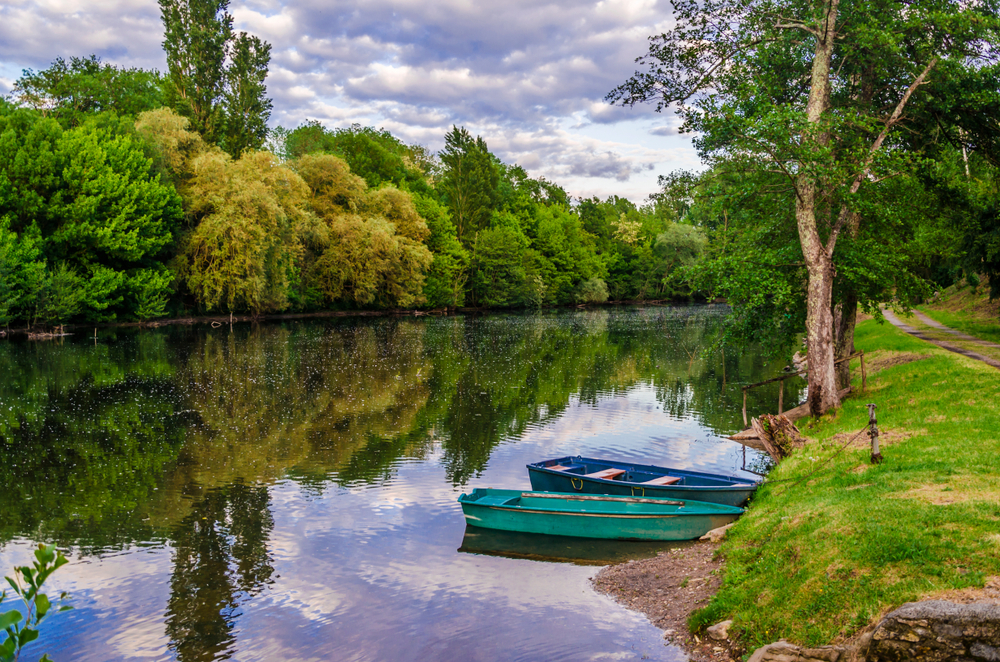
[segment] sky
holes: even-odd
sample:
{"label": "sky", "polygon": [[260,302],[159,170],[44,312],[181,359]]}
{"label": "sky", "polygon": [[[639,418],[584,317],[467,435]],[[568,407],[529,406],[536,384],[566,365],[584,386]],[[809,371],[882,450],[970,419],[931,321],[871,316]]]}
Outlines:
{"label": "sky", "polygon": [[[677,134],[678,119],[670,110],[657,115],[651,107],[620,108],[609,105],[602,97],[633,74],[635,58],[646,51],[647,37],[670,28],[669,0],[316,0],[231,0],[234,28],[255,34],[273,45],[267,86],[274,105],[271,124],[293,128],[309,118],[332,128],[358,124],[387,129],[405,142],[441,150],[445,133],[455,124],[483,137],[500,160],[521,165],[534,177],[544,177],[561,185],[574,197],[619,195],[640,203],[657,189],[657,176],[679,169],[701,169],[689,136]],[[162,27],[157,0],[0,0],[0,94],[7,94],[23,69],[44,69],[54,58],[94,54],[113,64],[165,70]]]}

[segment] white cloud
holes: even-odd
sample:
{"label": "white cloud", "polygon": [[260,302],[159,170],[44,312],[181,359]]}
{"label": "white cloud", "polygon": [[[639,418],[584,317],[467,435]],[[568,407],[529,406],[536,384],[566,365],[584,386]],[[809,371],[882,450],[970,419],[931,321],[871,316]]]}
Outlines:
{"label": "white cloud", "polygon": [[[655,189],[655,173],[698,166],[688,138],[676,136],[670,117],[655,119],[648,108],[624,109],[609,106],[602,97],[634,71],[634,58],[646,50],[646,37],[669,28],[669,4],[664,0],[608,0],[586,3],[575,0],[510,0],[501,4],[479,0],[337,0],[234,0],[230,8],[237,29],[250,31],[272,43],[272,67],[267,86],[274,101],[274,121],[291,127],[310,117],[333,127],[357,122],[391,130],[405,140],[438,149],[452,123],[482,135],[502,160],[521,163],[535,176],[551,178],[576,195],[623,195],[639,201]],[[53,58],[94,53],[119,65],[163,68],[162,31],[157,5],[150,0],[10,0],[0,7],[0,92],[9,91],[11,72],[46,66]]]}

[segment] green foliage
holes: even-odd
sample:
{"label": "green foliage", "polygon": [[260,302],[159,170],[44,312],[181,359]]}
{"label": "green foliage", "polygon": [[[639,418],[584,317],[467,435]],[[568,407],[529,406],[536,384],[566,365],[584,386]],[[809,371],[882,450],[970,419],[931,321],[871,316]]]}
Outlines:
{"label": "green foliage", "polygon": [[[4,641],[0,642],[0,662],[13,662],[18,659],[24,646],[38,638],[39,634],[38,627],[57,605],[50,601],[46,594],[40,592],[45,582],[53,572],[69,561],[51,545],[40,544],[34,555],[36,559],[31,566],[20,566],[15,568],[13,577],[5,577],[15,594],[21,601],[25,610],[24,614],[15,609],[0,614],[0,630],[6,634]],[[64,611],[72,608],[59,604],[57,611]],[[6,590],[0,596],[0,606],[7,597]],[[57,603],[63,602],[67,596],[64,592]],[[43,655],[42,662],[49,660],[48,655]]]}
{"label": "green foliage", "polygon": [[496,228],[488,228],[477,233],[470,246],[472,272],[469,295],[474,305],[483,306],[511,306],[520,302],[521,290],[525,287],[526,275],[524,264],[525,250],[529,243],[527,237],[507,225]]}
{"label": "green foliage", "polygon": [[171,182],[180,192],[192,173],[189,166],[195,157],[205,151],[207,147],[200,135],[190,129],[190,121],[167,107],[140,114],[135,125],[136,133],[143,141],[145,149],[152,160],[152,170],[165,182]]}
{"label": "green foliage", "polygon": [[213,150],[196,157],[191,166],[193,174],[186,196],[189,212],[200,220],[195,229],[184,238],[176,264],[177,275],[206,309],[249,310],[255,314],[285,309],[288,304],[289,289],[296,261],[301,252],[300,230],[308,226],[311,220],[306,207],[309,191],[305,183],[294,171],[277,163],[276,157],[265,152],[249,152],[236,162],[221,151]]}
{"label": "green foliage", "polygon": [[29,69],[15,82],[12,95],[18,104],[37,110],[58,120],[65,129],[85,123],[90,116],[104,112],[112,112],[133,117],[142,112],[160,107],[164,104],[163,80],[158,72],[133,68],[127,69],[101,63],[100,57],[92,55],[86,58],[72,57],[68,63],[61,57],[54,60],[49,68],[36,72]]}
{"label": "green foliage", "polygon": [[952,264],[961,265],[972,279],[982,275],[989,284],[991,299],[1000,298],[1000,168],[981,159],[973,158],[973,176],[964,177],[954,168],[939,167],[932,175],[933,193],[937,198],[939,216],[943,222],[959,230],[960,235],[954,243],[964,251]]}
{"label": "green foliage", "polygon": [[318,293],[319,301],[327,303],[345,302],[357,305],[406,306],[422,303],[425,275],[433,259],[424,242],[430,232],[425,221],[417,212],[410,194],[392,187],[368,191],[363,180],[352,174],[344,161],[327,153],[302,156],[291,164],[301,175],[310,191],[309,206],[321,225],[321,231],[315,232],[302,270],[305,287]]}
{"label": "green foliage", "polygon": [[170,293],[173,276],[165,267],[137,270],[129,276],[127,285],[129,290],[129,307],[139,321],[145,321],[165,315]]}
{"label": "green foliage", "polygon": [[76,315],[82,307],[84,298],[84,284],[82,280],[73,269],[64,263],[60,263],[44,280],[34,298],[36,306],[34,320],[47,325],[52,325],[66,322]]}
{"label": "green foliage", "polygon": [[272,103],[266,96],[265,80],[269,66],[271,45],[242,31],[230,44],[228,56],[231,62],[226,72],[226,88],[224,99],[226,109],[225,132],[222,143],[224,147],[234,158],[239,158],[247,149],[256,150],[261,148],[268,134],[267,123],[271,115]]}
{"label": "green foliage", "polygon": [[377,188],[389,184],[399,188],[428,195],[431,191],[428,180],[433,177],[436,166],[424,147],[405,144],[384,129],[379,130],[355,124],[348,128],[326,130],[318,121],[308,121],[289,133],[285,140],[285,149],[288,158],[293,159],[309,154],[326,153],[338,156],[346,162],[351,172],[363,179],[369,188]]}
{"label": "green foliage", "polygon": [[424,295],[428,306],[434,308],[445,306],[454,307],[464,305],[464,286],[468,276],[469,254],[458,240],[456,229],[446,208],[431,197],[415,193],[413,200],[416,211],[426,222],[430,232],[427,242],[427,248],[431,251],[433,258],[427,273]]}
{"label": "green foliage", "polygon": [[445,136],[445,148],[440,154],[443,169],[440,187],[446,197],[453,221],[456,226],[458,239],[467,245],[477,230],[487,227],[492,212],[497,206],[498,198],[499,173],[485,141],[480,137],[473,139],[466,129],[453,126],[452,130]]}
{"label": "green foliage", "polygon": [[164,27],[163,48],[166,54],[168,66],[167,87],[167,101],[180,115],[190,120],[192,128],[210,142],[218,140],[224,122],[223,111],[220,105],[224,92],[226,48],[232,37],[232,17],[227,11],[230,0],[158,0]]}
{"label": "green foliage", "polygon": [[239,158],[247,149],[259,149],[265,142],[272,103],[266,96],[265,80],[270,60],[270,44],[244,32],[237,35],[232,30],[233,18],[228,12],[229,0],[158,0],[164,29],[163,47],[167,57],[167,103],[180,115],[190,120],[190,127],[210,143],[224,147],[234,158]]}
{"label": "green foliage", "polygon": [[[765,0],[676,0],[672,29],[649,39],[649,51],[638,59],[640,70],[606,97],[627,106],[651,101],[659,112],[675,103],[684,121],[682,130],[700,134],[694,141],[709,164],[777,193],[778,212],[793,220],[794,233],[780,241],[801,244],[800,262],[807,267],[798,279],[805,288],[811,409],[815,414],[838,404],[834,356],[850,353],[857,306],[874,313],[879,304],[928,292],[922,275],[909,268],[911,241],[901,256],[899,239],[909,228],[897,205],[884,203],[898,192],[896,178],[917,175],[925,157],[933,157],[943,124],[955,125],[963,105],[951,82],[994,62],[1000,28],[1000,16],[992,4],[970,4],[957,0],[922,0],[904,5],[880,2],[831,3],[823,0],[786,4]],[[757,297],[751,309],[765,313],[745,318],[744,331],[754,333],[784,324],[775,320],[792,316],[791,300],[774,305]],[[793,274],[771,273],[769,256],[745,262],[752,270],[795,287]],[[935,119],[907,106],[913,96],[937,100]],[[996,107],[994,91],[981,106]]]}
{"label": "green foliage", "polygon": [[[4,217],[5,245],[22,244],[29,253],[40,248],[41,255],[25,253],[18,261],[49,265],[52,273],[41,278],[35,266],[31,279],[25,273],[9,282],[22,293],[12,305],[26,318],[28,311],[37,311],[40,320],[67,322],[77,311],[90,319],[115,319],[120,313],[130,318],[135,312],[125,300],[129,280],[136,270],[158,268],[173,243],[181,215],[180,200],[173,188],[154,177],[143,143],[131,132],[131,126],[110,115],[92,117],[80,126],[64,131],[56,121],[27,110],[18,110],[0,118],[0,216]],[[29,297],[44,296],[46,301],[26,301],[22,296],[30,291]]]}
{"label": "green foliage", "polygon": [[607,301],[608,297],[608,291],[605,282],[599,278],[594,277],[580,283],[578,290],[577,300],[583,303],[602,303]]}
{"label": "green foliage", "polygon": [[11,321],[26,316],[33,306],[38,293],[46,279],[46,267],[40,246],[40,239],[37,226],[32,226],[20,236],[11,230],[8,216],[0,220],[0,325],[8,325]]}

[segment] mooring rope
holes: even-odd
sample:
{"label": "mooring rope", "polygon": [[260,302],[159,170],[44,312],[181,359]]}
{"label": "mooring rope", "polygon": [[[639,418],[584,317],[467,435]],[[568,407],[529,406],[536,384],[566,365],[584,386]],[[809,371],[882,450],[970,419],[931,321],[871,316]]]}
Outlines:
{"label": "mooring rope", "polygon": [[795,480],[781,492],[772,496],[778,496],[813,476],[823,467],[834,459],[850,445],[864,432],[868,430],[870,426],[866,425],[850,438],[831,455],[816,466],[807,474],[797,479],[788,478],[765,482],[774,484],[787,482]]}

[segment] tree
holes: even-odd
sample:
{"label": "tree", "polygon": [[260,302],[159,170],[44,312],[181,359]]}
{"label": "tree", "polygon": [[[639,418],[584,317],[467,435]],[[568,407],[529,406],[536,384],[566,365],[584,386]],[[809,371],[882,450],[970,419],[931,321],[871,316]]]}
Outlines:
{"label": "tree", "polygon": [[354,174],[362,178],[370,189],[389,184],[408,190],[427,194],[431,192],[428,180],[432,177],[435,165],[423,146],[405,144],[386,130],[354,124],[347,128],[327,130],[318,121],[310,120],[288,133],[285,146],[289,158],[297,158],[308,154],[321,153],[333,154],[344,160]]}
{"label": "tree", "polygon": [[168,61],[167,94],[168,104],[191,122],[191,127],[208,142],[222,146],[236,159],[247,149],[259,149],[265,141],[272,104],[266,96],[265,79],[267,75],[271,46],[258,38],[242,32],[235,36],[232,28],[233,18],[228,12],[229,0],[158,0],[165,33],[163,45]]}
{"label": "tree", "polygon": [[248,310],[255,314],[280,310],[288,306],[289,289],[296,262],[302,251],[301,237],[312,222],[306,208],[309,190],[302,178],[289,168],[279,164],[274,156],[265,152],[251,152],[235,161],[216,148],[197,156],[191,166],[193,175],[185,196],[189,212],[200,219],[194,230],[185,238],[178,257],[177,270],[179,277],[206,309]]}
{"label": "tree", "polygon": [[461,306],[464,302],[464,286],[468,277],[469,254],[457,239],[457,231],[446,208],[429,196],[415,194],[413,199],[416,210],[426,222],[430,233],[426,244],[434,257],[428,271],[424,292],[427,303],[430,307],[449,306]]}
{"label": "tree", "polygon": [[[53,118],[44,118],[34,111],[19,109],[0,119],[0,216],[6,216],[6,229],[17,235],[19,243],[29,242],[41,249],[44,261],[55,276],[55,265],[66,265],[58,283],[61,288],[78,287],[79,303],[63,307],[62,311],[79,311],[91,319],[113,319],[119,314],[134,315],[125,298],[138,282],[152,283],[145,270],[162,270],[162,260],[172,246],[181,216],[180,200],[173,188],[155,177],[141,141],[132,132],[131,122],[108,114],[91,117],[83,125],[64,131]],[[33,298],[30,304],[18,304],[22,313],[38,308]],[[66,321],[67,314],[63,313],[59,321]],[[45,288],[34,287],[36,294]]]}
{"label": "tree", "polygon": [[453,126],[452,130],[445,136],[445,148],[439,155],[444,168],[442,181],[440,187],[446,195],[459,241],[465,240],[467,233],[487,227],[491,212],[496,206],[497,189],[499,184],[499,175],[485,141],[480,136],[473,139],[466,129]]}
{"label": "tree", "polygon": [[609,100],[627,105],[654,100],[658,111],[676,102],[686,129],[704,134],[696,142],[705,158],[720,160],[737,155],[753,168],[781,172],[792,195],[797,233],[807,274],[806,322],[810,409],[814,416],[840,404],[834,367],[837,345],[848,349],[858,299],[850,291],[834,302],[834,255],[840,238],[856,236],[864,219],[860,212],[869,194],[885,178],[912,168],[912,160],[902,149],[897,129],[907,120],[904,112],[912,96],[923,86],[935,95],[933,71],[946,75],[993,59],[999,18],[991,5],[953,0],[921,0],[911,3],[894,3],[883,0],[801,0],[792,4],[761,0],[678,0],[675,4],[676,28],[651,39],[648,53],[637,61],[648,68],[608,94]]}
{"label": "tree", "polygon": [[68,63],[62,58],[56,58],[48,68],[38,72],[27,69],[15,83],[11,96],[21,105],[32,108],[55,118],[66,128],[80,125],[90,116],[101,112],[112,111],[120,115],[135,116],[144,111],[164,106],[163,80],[159,72],[132,68],[119,68],[110,64],[103,64],[98,56],[92,55],[86,58],[72,57]]}
{"label": "tree", "polygon": [[230,65],[226,72],[226,89],[224,99],[226,109],[224,147],[234,158],[238,158],[248,149],[260,149],[268,135],[267,123],[271,115],[272,103],[266,96],[265,79],[268,73],[271,45],[242,31],[229,45],[229,55]]}
{"label": "tree", "polygon": [[152,161],[152,169],[165,182],[171,182],[183,194],[184,185],[192,174],[190,167],[195,157],[206,151],[208,147],[200,135],[190,129],[190,120],[179,115],[170,108],[162,108],[140,114],[135,124],[136,133],[141,138]]}
{"label": "tree", "polygon": [[35,310],[34,321],[39,321],[45,324],[52,325],[64,323],[79,313],[82,307],[84,295],[84,289],[80,278],[73,269],[64,263],[60,263],[47,277],[39,290],[34,293]]}
{"label": "tree", "polygon": [[0,325],[6,325],[24,315],[33,303],[32,299],[44,284],[46,266],[41,252],[38,228],[34,226],[20,236],[10,229],[10,217],[2,217],[0,221]]}
{"label": "tree", "polygon": [[311,154],[292,162],[292,166],[300,173],[310,190],[310,207],[324,230],[315,232],[310,245],[316,257],[302,265],[306,285],[320,291],[325,303],[345,302],[354,305],[408,306],[423,303],[424,278],[433,258],[423,241],[429,234],[428,226],[417,212],[409,193],[391,187],[367,191],[364,180],[351,173],[343,159],[327,154]]}
{"label": "tree", "polygon": [[192,128],[210,142],[216,142],[223,124],[223,111],[221,107],[226,79],[226,48],[232,37],[232,17],[227,11],[230,0],[158,0],[164,27],[163,47],[167,57],[168,69],[168,102],[178,113],[191,121]]}

